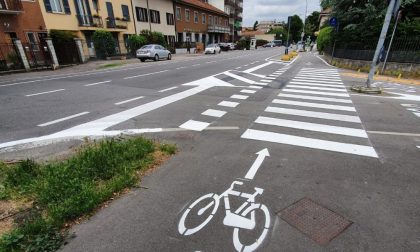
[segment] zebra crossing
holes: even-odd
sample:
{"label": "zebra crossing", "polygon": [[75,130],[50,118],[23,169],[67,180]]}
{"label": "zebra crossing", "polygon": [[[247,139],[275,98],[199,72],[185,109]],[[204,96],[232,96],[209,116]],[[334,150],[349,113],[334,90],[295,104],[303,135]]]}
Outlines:
{"label": "zebra crossing", "polygon": [[418,117],[420,117],[420,105],[416,104],[401,104],[402,106],[406,108],[406,110],[410,111],[411,112]]}
{"label": "zebra crossing", "polygon": [[305,148],[369,157],[378,158],[376,151],[371,145],[355,108],[337,70],[333,69],[309,68],[303,68],[265,109],[263,115],[258,116],[253,125],[242,134],[242,138]]}

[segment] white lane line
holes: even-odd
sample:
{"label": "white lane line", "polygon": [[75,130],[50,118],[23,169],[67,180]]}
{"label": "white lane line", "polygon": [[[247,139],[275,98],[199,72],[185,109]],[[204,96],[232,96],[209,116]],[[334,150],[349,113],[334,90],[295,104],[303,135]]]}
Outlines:
{"label": "white lane line", "polygon": [[240,91],[242,93],[253,94],[257,92],[254,90],[250,90],[244,89]]}
{"label": "white lane line", "polygon": [[250,85],[252,86],[248,86],[248,88],[258,89],[262,89],[262,87],[260,86],[256,86]]}
{"label": "white lane line", "polygon": [[322,124],[304,122],[267,117],[259,116],[255,122],[261,124],[277,126],[297,129],[327,133],[341,135],[356,137],[364,138],[368,138],[367,133],[362,129],[351,128],[345,127],[333,126]]}
{"label": "white lane line", "polygon": [[146,76],[153,75],[166,72],[170,70],[163,70],[161,71],[155,72],[144,74],[133,76],[123,78],[126,79],[130,79],[140,77]]}
{"label": "white lane line", "polygon": [[354,107],[337,105],[324,104],[305,102],[293,101],[287,100],[283,100],[275,99],[274,98],[273,103],[277,104],[290,105],[306,107],[311,107],[318,108],[335,110],[346,111],[356,112],[356,110]]}
{"label": "white lane line", "polygon": [[270,107],[270,106],[265,109],[265,112],[277,113],[282,114],[298,116],[305,117],[322,119],[329,120],[340,121],[356,123],[361,123],[361,121],[359,117],[358,116],[354,116],[338,114],[320,112],[303,110],[291,109],[275,107]]}
{"label": "white lane line", "polygon": [[329,96],[346,97],[351,97],[346,93],[335,93],[323,92],[311,91],[307,90],[293,89],[286,88],[281,91],[287,92],[298,93],[313,94]]}
{"label": "white lane line", "polygon": [[218,117],[219,118],[225,115],[228,112],[224,111],[211,109],[209,109],[205,111],[201,114],[203,115],[215,117]]}
{"label": "white lane line", "polygon": [[161,93],[164,92],[172,90],[178,88],[178,86],[174,86],[176,87],[173,87],[165,89],[159,91],[157,91]]}
{"label": "white lane line", "polygon": [[31,94],[25,95],[27,97],[35,96],[45,94],[58,92],[63,91],[65,91],[65,89],[57,89],[59,90],[55,90],[43,92]]}
{"label": "white lane line", "polygon": [[230,107],[234,108],[240,104],[237,102],[223,101],[218,104],[219,106]]}
{"label": "white lane line", "polygon": [[253,73],[248,73],[251,75],[256,76],[260,78],[264,78],[267,76]]}
{"label": "white lane line", "polygon": [[351,100],[347,99],[343,99],[331,98],[315,96],[297,95],[291,94],[281,93],[277,95],[280,97],[282,97],[293,98],[311,100],[324,101],[334,102],[345,103],[351,104],[352,102]]}
{"label": "white lane line", "polygon": [[201,131],[208,127],[210,124],[210,123],[198,121],[192,120],[190,120],[179,126],[181,128],[196,131]]}
{"label": "white lane line", "polygon": [[250,73],[262,68],[263,68],[272,64],[273,64],[272,62],[269,62],[262,64],[246,70],[242,72],[246,73]]}
{"label": "white lane line", "polygon": [[176,70],[178,70],[186,68],[187,67],[180,67],[176,68]]}
{"label": "white lane line", "polygon": [[202,65],[200,64],[195,64],[193,65],[191,66],[193,67]]}
{"label": "white lane line", "polygon": [[263,77],[266,79],[273,80],[277,79],[274,77]]}
{"label": "white lane line", "polygon": [[303,137],[296,136],[276,133],[272,132],[249,129],[241,136],[243,138],[264,141],[295,146],[304,147],[314,149],[325,150],[335,152],[357,155],[378,158],[377,154],[373,147],[369,146],[360,145],[344,143],[337,142]]}
{"label": "white lane line", "polygon": [[314,83],[306,82],[296,81],[294,78],[293,80],[288,83],[294,84],[298,84],[300,85],[302,84],[312,86],[329,87],[346,88],[342,85],[336,84],[326,84]]}
{"label": "white lane line", "polygon": [[109,81],[105,81],[94,83],[84,85],[85,87],[98,85],[108,83],[112,81],[113,80],[107,80]]}
{"label": "white lane line", "polygon": [[37,125],[37,126],[42,127],[48,126],[54,124],[67,120],[81,116],[87,114],[89,114],[89,112],[83,112],[81,113],[80,113],[66,117],[55,120],[45,123]]}
{"label": "white lane line", "polygon": [[334,88],[320,87],[314,86],[300,85],[288,84],[287,87],[290,88],[307,89],[311,90],[324,91],[342,92],[346,93],[348,91],[344,88]]}
{"label": "white lane line", "polygon": [[248,98],[249,98],[249,96],[243,95],[232,95],[230,98],[234,99],[245,100]]}
{"label": "white lane line", "polygon": [[138,100],[144,98],[144,96],[140,96],[138,97],[137,97],[123,101],[115,103],[115,105],[119,105],[127,103],[133,101]]}
{"label": "white lane line", "polygon": [[[271,80],[259,80],[262,82],[271,83],[273,81]],[[255,84],[255,83],[254,82],[254,84]]]}
{"label": "white lane line", "polygon": [[256,82],[249,79],[243,77],[232,73],[228,71],[222,73],[228,76],[243,82],[250,84],[254,84]]}

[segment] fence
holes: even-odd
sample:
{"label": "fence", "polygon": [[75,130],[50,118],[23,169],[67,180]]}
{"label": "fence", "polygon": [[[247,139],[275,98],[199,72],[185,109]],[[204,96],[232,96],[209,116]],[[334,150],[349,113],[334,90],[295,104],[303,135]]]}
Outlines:
{"label": "fence", "polygon": [[18,55],[17,49],[16,48],[14,44],[0,44],[0,72],[1,72],[24,69],[24,67]]}
{"label": "fence", "polygon": [[41,43],[37,44],[33,43],[22,43],[27,59],[29,64],[32,69],[44,68],[48,68],[51,67],[52,63],[50,53],[46,44],[47,43]]}
{"label": "fence", "polygon": [[[343,42],[336,42],[335,49],[332,45],[326,48],[325,52],[330,55],[333,55],[334,57],[347,59],[371,61],[374,55],[377,43],[377,40],[369,41]],[[413,38],[402,38],[394,39],[391,48],[388,58],[387,62],[406,63],[411,63],[420,64],[420,37]],[[383,61],[387,52],[390,39],[386,39],[383,50],[381,51],[381,55],[380,60]]]}

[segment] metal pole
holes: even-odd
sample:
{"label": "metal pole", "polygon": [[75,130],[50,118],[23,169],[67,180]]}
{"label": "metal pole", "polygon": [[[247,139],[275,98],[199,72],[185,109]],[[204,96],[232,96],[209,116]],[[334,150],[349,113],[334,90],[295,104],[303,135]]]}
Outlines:
{"label": "metal pole", "polygon": [[289,38],[290,30],[291,20],[292,20],[289,16],[288,18],[288,28],[287,41],[285,50],[285,54],[288,54],[289,44]]}
{"label": "metal pole", "polygon": [[149,25],[149,29],[150,33],[152,31],[151,24],[151,19],[149,5],[149,0],[146,0],[147,7],[148,21]]}
{"label": "metal pole", "polygon": [[371,67],[366,84],[367,88],[370,88],[375,72],[377,60],[378,60],[380,52],[383,46],[389,26],[391,19],[393,10],[395,6],[396,0],[391,0],[389,5],[387,11],[382,29],[378,42],[377,46],[371,66]]}
{"label": "metal pole", "polygon": [[401,16],[401,11],[399,11],[397,16],[396,23],[395,21],[393,32],[391,38],[386,55],[381,72],[381,74],[383,74],[386,67],[387,60],[389,55],[390,51],[393,41],[397,26]]}
{"label": "metal pole", "polygon": [[304,21],[304,25],[303,30],[301,36],[301,41],[303,47],[303,40],[305,32],[306,24],[307,7],[307,0],[306,0],[306,4],[304,18],[305,16]]}

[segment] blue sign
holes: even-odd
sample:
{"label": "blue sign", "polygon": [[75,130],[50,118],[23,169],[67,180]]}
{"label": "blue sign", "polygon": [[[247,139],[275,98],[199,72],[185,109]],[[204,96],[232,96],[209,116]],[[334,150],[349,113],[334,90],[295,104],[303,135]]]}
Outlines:
{"label": "blue sign", "polygon": [[329,21],[330,26],[336,27],[338,25],[338,21],[336,17],[332,17]]}

